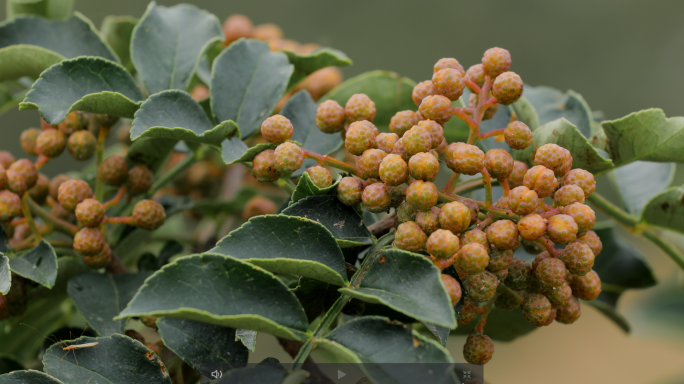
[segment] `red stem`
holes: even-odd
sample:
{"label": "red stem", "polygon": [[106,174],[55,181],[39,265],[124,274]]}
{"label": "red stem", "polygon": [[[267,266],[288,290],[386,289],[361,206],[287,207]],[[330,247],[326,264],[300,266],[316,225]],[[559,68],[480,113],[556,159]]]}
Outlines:
{"label": "red stem", "polygon": [[466,85],[476,93],[478,93],[478,95],[481,91],[481,89],[479,85],[471,80],[466,78],[465,81]]}
{"label": "red stem", "polygon": [[484,133],[478,133],[478,139],[481,140],[486,139],[493,136],[499,135],[504,133],[504,130],[507,128],[503,128],[494,130]]}
{"label": "red stem", "polygon": [[113,224],[122,224],[133,225],[132,222],[132,217],[130,216],[128,217],[107,217],[105,220],[106,223]]}
{"label": "red stem", "polygon": [[472,131],[477,125],[476,121],[467,114],[465,109],[463,108],[453,107],[452,110],[452,115],[457,117],[467,123],[467,124]]}
{"label": "red stem", "polygon": [[508,197],[510,192],[510,188],[509,184],[508,179],[503,179],[505,180],[499,180],[500,185],[503,187],[503,193],[505,197]]}
{"label": "red stem", "polygon": [[118,206],[126,191],[126,187],[125,185],[120,187],[115,196],[107,202],[103,203],[103,207],[105,211],[113,207],[114,207]]}
{"label": "red stem", "polygon": [[460,177],[460,173],[452,172],[446,184],[442,190],[442,192],[449,194],[453,193],[455,186],[455,185]]}
{"label": "red stem", "polygon": [[317,160],[318,163],[336,168],[350,173],[356,175],[360,175],[358,168],[338,160],[326,155],[321,155],[303,148],[305,158],[311,158]]}

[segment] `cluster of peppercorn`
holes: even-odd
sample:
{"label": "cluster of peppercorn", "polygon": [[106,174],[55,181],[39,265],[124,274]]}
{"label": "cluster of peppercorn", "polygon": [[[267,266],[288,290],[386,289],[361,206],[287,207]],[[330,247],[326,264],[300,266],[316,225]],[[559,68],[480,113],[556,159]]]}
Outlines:
{"label": "cluster of peppercorn", "polygon": [[[571,169],[573,161],[570,151],[555,144],[545,144],[536,149],[529,168],[504,149],[481,150],[476,140],[489,136],[478,133],[480,121],[494,116],[499,104],[510,105],[521,97],[524,88],[520,76],[510,71],[511,59],[508,50],[493,47],[485,52],[481,62],[465,71],[455,58],[440,59],[434,66],[432,79],[415,85],[412,95],[419,111],[400,111],[392,117],[388,132],[380,133],[372,122],[376,114],[375,103],[365,94],[354,94],[343,107],[332,99],[319,104],[316,117],[317,126],[325,133],[342,133],[346,150],[356,158],[356,174],[341,178],[335,191],[341,203],[374,213],[387,212],[393,207],[398,221],[393,247],[427,255],[441,271],[454,267],[461,282],[447,274],[440,275],[452,301],[458,304],[465,292],[465,303],[457,321],[462,326],[473,321],[477,313],[482,313],[481,319],[464,346],[464,356],[469,363],[484,364],[491,359],[494,347],[490,338],[482,333],[487,315],[493,305],[504,310],[521,309],[525,319],[538,326],[548,325],[555,320],[566,325],[575,322],[580,316],[579,299],[593,301],[600,292],[600,278],[591,268],[603,245],[592,230],[596,213],[583,202],[595,189],[594,175],[582,169]],[[275,115],[266,120],[261,127],[263,137],[278,147],[258,153],[253,162],[252,174],[259,182],[271,182],[300,168],[305,157],[317,158],[320,164],[305,170],[319,189],[332,185],[332,177],[321,159],[290,141],[294,127],[286,117]],[[479,174],[489,190],[493,178],[503,187],[504,196],[497,201],[478,202],[449,192],[461,174],[472,176]],[[532,132],[524,122],[515,120],[497,131],[512,150],[523,150],[534,143]],[[472,141],[447,143],[444,137],[444,126],[454,115],[470,123]],[[539,253],[532,265],[512,255],[523,241],[536,245]],[[435,183],[442,162],[454,173],[441,193]],[[461,97],[466,86],[472,91],[468,108],[455,108],[452,103]]]}

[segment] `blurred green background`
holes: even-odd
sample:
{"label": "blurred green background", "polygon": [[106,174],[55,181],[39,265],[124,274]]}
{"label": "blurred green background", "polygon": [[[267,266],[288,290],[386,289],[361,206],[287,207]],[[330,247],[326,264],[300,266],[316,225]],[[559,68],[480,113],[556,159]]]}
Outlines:
{"label": "blurred green background", "polygon": [[[355,63],[342,71],[346,78],[374,69],[391,70],[416,81],[429,80],[435,60],[444,57],[455,57],[466,67],[478,62],[486,48],[500,46],[512,51],[513,69],[530,85],[548,85],[563,90],[571,89],[582,94],[593,110],[602,110],[610,120],[637,110],[654,107],[662,108],[668,116],[684,115],[684,48],[684,0],[576,0],[571,2],[542,0],[512,1],[506,0],[454,1],[421,0],[347,1],[296,0],[292,1],[254,0],[246,1],[188,0],[192,3],[215,14],[222,21],[232,13],[246,14],[255,23],[276,23],[285,31],[285,38],[332,47],[344,51]],[[556,323],[509,344],[497,343],[494,359],[485,367],[490,383],[684,383],[684,292],[678,285],[681,274],[667,257],[650,245],[634,237],[630,241],[645,254],[661,285],[647,290],[629,292],[622,297],[618,308],[632,324],[633,332],[628,336],[594,310],[585,305],[583,317],[571,327]],[[77,0],[75,8],[99,26],[106,15],[142,16],[147,4],[144,0]],[[2,148],[21,156],[18,137],[23,129],[38,125],[37,111],[12,111],[2,115]],[[284,362],[290,360],[273,339],[260,334],[255,360],[273,354]],[[81,166],[67,155],[43,168],[48,175]],[[458,360],[464,337],[452,337],[448,346]],[[680,171],[674,183],[681,184],[684,174]],[[178,1],[157,1],[164,5],[174,5]],[[0,18],[5,19],[4,3],[0,10]]]}

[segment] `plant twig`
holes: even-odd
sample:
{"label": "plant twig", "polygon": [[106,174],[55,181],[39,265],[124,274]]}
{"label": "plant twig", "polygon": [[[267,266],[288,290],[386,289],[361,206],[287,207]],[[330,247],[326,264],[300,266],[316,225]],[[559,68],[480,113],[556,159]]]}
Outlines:
{"label": "plant twig", "polygon": [[504,133],[505,128],[500,128],[502,129],[498,129],[486,132],[487,133],[482,133],[478,134],[478,138],[479,140],[483,140],[493,136],[499,135]]}
{"label": "plant twig", "polygon": [[356,175],[360,175],[358,168],[329,156],[325,155],[321,155],[303,148],[304,157],[314,159],[320,164],[330,166],[350,173]]}
{"label": "plant twig", "polygon": [[492,180],[486,168],[483,167],[481,171],[482,177],[483,175],[483,179],[482,183],[484,184],[485,190],[485,207],[486,209],[490,209],[492,205]]}
{"label": "plant twig", "polygon": [[26,202],[32,212],[43,220],[48,224],[51,224],[55,230],[74,236],[77,232],[78,228],[74,225],[65,221],[55,217],[41,207],[34,201],[29,197],[27,197]]}
{"label": "plant twig", "polygon": [[103,207],[105,211],[111,208],[118,206],[126,191],[126,186],[124,185],[119,188],[119,189],[114,197],[108,201],[103,203]]}
{"label": "plant twig", "polygon": [[442,190],[442,192],[449,194],[453,193],[456,185],[460,177],[460,173],[452,172],[452,173],[449,178]]}
{"label": "plant twig", "polygon": [[395,227],[398,223],[396,216],[396,213],[392,213],[381,220],[369,226],[368,225],[368,230],[376,237],[380,237],[388,233],[391,228]]}
{"label": "plant twig", "polygon": [[30,208],[28,204],[28,199],[30,199],[27,191],[22,197],[21,202],[21,206],[24,217],[31,230],[36,237],[36,240],[39,241],[42,237],[41,232],[33,219]]}
{"label": "plant twig", "polygon": [[626,226],[631,228],[637,225],[638,221],[635,217],[629,214],[614,204],[609,201],[604,197],[595,192],[586,199],[594,205],[600,210],[617,221]]}

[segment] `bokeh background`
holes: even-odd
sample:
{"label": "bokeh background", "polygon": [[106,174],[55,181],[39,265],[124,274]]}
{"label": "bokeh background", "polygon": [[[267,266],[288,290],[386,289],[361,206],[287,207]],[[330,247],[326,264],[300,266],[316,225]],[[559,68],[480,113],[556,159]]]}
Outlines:
{"label": "bokeh background", "polygon": [[[284,30],[286,38],[332,47],[344,51],[355,63],[342,71],[346,78],[374,69],[391,70],[416,81],[429,80],[435,60],[444,57],[455,57],[466,67],[478,62],[485,49],[494,46],[504,47],[512,52],[513,68],[530,85],[548,85],[563,90],[571,89],[583,95],[593,110],[602,110],[610,120],[644,108],[661,107],[668,116],[684,115],[684,0],[579,0],[569,1],[535,0],[516,1],[504,0],[452,1],[440,0],[351,0],[339,1],[301,0],[286,1],[263,0],[236,1],[214,0],[187,0],[217,15],[222,20],[234,13],[246,14],[255,23],[276,23]],[[494,384],[507,383],[684,383],[684,291],[681,272],[661,251],[622,230],[622,234],[645,255],[660,284],[647,290],[627,292],[621,299],[618,308],[632,325],[632,332],[627,334],[589,306],[583,306],[583,315],[572,327],[556,323],[509,343],[497,342],[494,358],[485,368],[486,381]],[[75,9],[86,15],[98,26],[106,15],[127,15],[141,17],[148,3],[143,0],[77,0]],[[11,110],[0,119],[2,148],[20,154],[18,135],[23,129],[38,125],[37,112]],[[284,362],[292,361],[273,338],[260,334],[254,361],[273,355]],[[78,165],[66,155],[43,169],[52,175]],[[460,360],[464,337],[451,336],[448,346],[454,357]],[[684,166],[673,182],[677,185],[684,183]],[[161,0],[159,4],[172,5],[179,2]],[[0,19],[5,19],[3,0]],[[321,360],[326,356],[313,354]]]}

